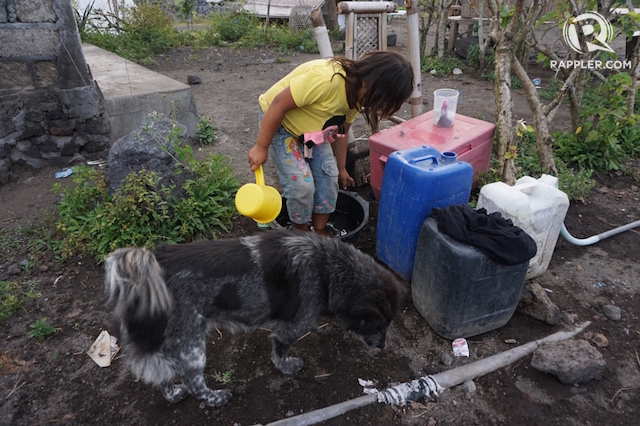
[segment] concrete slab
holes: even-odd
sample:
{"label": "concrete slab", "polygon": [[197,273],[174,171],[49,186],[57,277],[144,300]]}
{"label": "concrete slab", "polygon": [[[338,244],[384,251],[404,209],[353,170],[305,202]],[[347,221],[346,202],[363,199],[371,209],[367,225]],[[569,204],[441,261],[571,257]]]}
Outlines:
{"label": "concrete slab", "polygon": [[106,111],[109,117],[113,135],[117,139],[130,133],[141,125],[150,113],[157,112],[169,117],[174,117],[178,122],[186,127],[189,136],[195,135],[198,119],[195,101],[190,86],[155,72],[110,52],[93,45],[84,43],[82,46],[86,62],[89,66],[92,75],[104,97]]}

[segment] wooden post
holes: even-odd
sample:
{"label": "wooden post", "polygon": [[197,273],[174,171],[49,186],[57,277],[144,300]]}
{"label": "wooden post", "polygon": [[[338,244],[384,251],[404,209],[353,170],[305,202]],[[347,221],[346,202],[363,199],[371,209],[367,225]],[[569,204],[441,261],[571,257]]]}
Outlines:
{"label": "wooden post", "polygon": [[422,114],[422,90],[421,77],[420,54],[419,15],[419,6],[417,0],[406,0],[405,4],[407,13],[408,39],[408,43],[409,59],[412,65],[414,78],[414,87],[409,101],[411,106],[411,113],[413,118]]}
{"label": "wooden post", "polygon": [[345,57],[349,59],[354,59],[355,53],[354,39],[356,20],[354,11],[347,14],[346,23],[345,49]]}

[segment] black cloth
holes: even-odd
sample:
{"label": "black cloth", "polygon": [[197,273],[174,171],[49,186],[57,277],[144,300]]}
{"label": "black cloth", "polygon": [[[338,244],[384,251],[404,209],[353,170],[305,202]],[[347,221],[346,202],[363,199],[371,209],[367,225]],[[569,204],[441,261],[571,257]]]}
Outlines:
{"label": "black cloth", "polygon": [[511,220],[503,218],[499,212],[488,214],[484,208],[475,210],[466,204],[433,209],[431,216],[436,219],[439,231],[459,241],[473,245],[497,262],[506,265],[517,265],[528,261],[536,255],[537,249],[535,241],[522,229],[514,225]]}

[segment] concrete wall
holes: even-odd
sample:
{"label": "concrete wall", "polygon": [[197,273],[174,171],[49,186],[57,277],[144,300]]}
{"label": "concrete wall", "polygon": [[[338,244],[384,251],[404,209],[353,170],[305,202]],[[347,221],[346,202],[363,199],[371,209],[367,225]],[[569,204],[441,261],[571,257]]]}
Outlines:
{"label": "concrete wall", "polygon": [[18,178],[22,173],[47,166],[61,167],[105,156],[112,142],[109,121],[104,111],[103,100],[86,64],[70,0],[0,0],[0,185]]}

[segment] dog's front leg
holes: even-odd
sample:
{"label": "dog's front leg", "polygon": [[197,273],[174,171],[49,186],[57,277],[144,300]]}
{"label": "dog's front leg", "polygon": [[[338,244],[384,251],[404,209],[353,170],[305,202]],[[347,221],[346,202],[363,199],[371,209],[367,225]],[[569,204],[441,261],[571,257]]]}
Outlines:
{"label": "dog's front leg", "polygon": [[283,340],[278,336],[271,336],[273,349],[272,356],[272,360],[275,366],[283,373],[289,375],[296,374],[303,367],[304,363],[302,359],[295,357],[289,357],[288,353],[294,341],[287,341]]}

